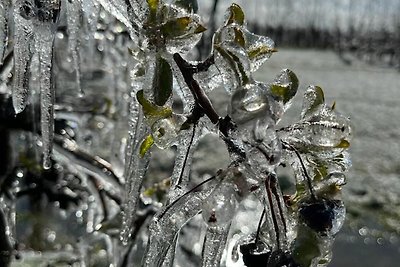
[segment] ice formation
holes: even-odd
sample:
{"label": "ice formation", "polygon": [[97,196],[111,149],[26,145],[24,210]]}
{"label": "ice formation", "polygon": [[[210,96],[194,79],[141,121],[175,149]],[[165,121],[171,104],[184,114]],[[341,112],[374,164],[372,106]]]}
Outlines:
{"label": "ice formation", "polygon": [[[79,218],[86,217],[87,234],[91,236],[78,250],[81,264],[87,264],[90,244],[102,239],[107,245],[107,256],[112,266],[135,266],[140,264],[134,254],[145,250],[141,266],[172,266],[178,259],[181,229],[201,212],[203,232],[202,250],[189,252],[200,258],[199,264],[208,267],[221,265],[226,245],[232,237],[230,229],[241,202],[253,195],[261,204],[261,218],[257,232],[236,239],[232,260],[251,266],[261,258],[265,266],[325,266],[330,262],[333,239],[343,224],[345,209],[340,197],[341,186],[345,184],[344,172],[351,166],[347,150],[352,135],[349,119],[337,113],[334,108],[326,105],[322,88],[312,85],[305,91],[301,115],[298,122],[282,128],[279,123],[297,93],[299,82],[293,71],[284,68],[271,83],[256,81],[252,75],[275,51],[273,40],[248,31],[244,13],[238,5],[232,4],[228,9],[223,23],[214,35],[211,54],[204,62],[186,61],[182,56],[193,49],[206,29],[196,11],[198,7],[196,0],[163,1],[159,0],[34,0],[17,0],[0,2],[0,65],[7,51],[13,50],[14,65],[12,90],[12,101],[15,113],[22,114],[31,105],[30,113],[35,118],[35,106],[40,105],[40,131],[33,130],[35,136],[41,136],[44,169],[53,170],[52,162],[56,162],[80,181],[78,188],[86,194],[86,206],[79,210]],[[215,134],[225,143],[231,162],[228,166],[202,182],[191,172],[194,151],[206,133]],[[153,189],[143,190],[154,147],[165,150],[176,147],[173,171],[164,184],[156,180]],[[291,167],[295,173],[296,193],[290,196],[283,196],[278,181],[277,167],[283,164]],[[220,90],[222,85],[230,95],[227,117],[220,117],[207,94],[214,90]],[[55,81],[54,72],[60,72],[64,68],[74,75],[72,88],[77,88],[80,99]],[[55,37],[59,34],[61,44],[66,33],[68,54],[54,49]],[[56,63],[67,54],[72,64]],[[14,25],[14,37],[8,30],[12,16]],[[60,13],[67,15],[63,25],[59,24]],[[111,164],[100,156],[110,157]],[[83,92],[91,86],[97,89]],[[100,92],[105,87],[106,97]],[[13,47],[7,41],[11,36]]]}

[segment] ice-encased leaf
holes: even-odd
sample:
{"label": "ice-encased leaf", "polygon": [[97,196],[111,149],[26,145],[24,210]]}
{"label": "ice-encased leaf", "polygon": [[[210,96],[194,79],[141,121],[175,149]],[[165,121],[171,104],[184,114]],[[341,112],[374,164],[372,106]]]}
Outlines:
{"label": "ice-encased leaf", "polygon": [[170,38],[177,38],[191,33],[196,34],[200,33],[206,30],[206,28],[200,24],[194,23],[193,24],[193,20],[191,17],[187,16],[188,17],[180,17],[172,19],[168,21],[164,24],[161,26],[161,30],[165,37]]}
{"label": "ice-encased leaf", "polygon": [[312,266],[313,264],[318,262],[318,258],[322,255],[321,246],[324,246],[323,238],[319,237],[317,234],[307,227],[301,224],[299,224],[297,232],[298,233],[292,249],[293,249],[292,255],[297,264],[300,264],[300,266]]}
{"label": "ice-encased leaf", "polygon": [[234,24],[223,27],[214,34],[213,43],[213,52],[215,59],[215,63],[217,67],[223,75],[224,81],[228,86],[227,91],[229,92],[238,87],[246,84],[252,81],[250,62],[244,46],[243,47],[245,41],[241,31],[236,24]]}
{"label": "ice-encased leaf", "polygon": [[296,95],[299,84],[298,78],[292,71],[288,69],[283,69],[280,73],[275,79],[273,83],[270,86],[270,91],[273,97],[278,101],[283,102],[284,106],[284,110],[286,110],[290,107],[292,98]]}
{"label": "ice-encased leaf", "polygon": [[225,24],[214,34],[214,46],[217,47],[219,46],[224,47],[224,43],[228,44],[233,47],[237,46],[244,50],[246,57],[250,62],[249,72],[254,72],[270,57],[273,52],[276,52],[273,40],[267,37],[254,34],[247,30],[243,12],[239,6],[234,3],[227,11]]}
{"label": "ice-encased leaf", "polygon": [[301,118],[304,119],[309,116],[313,114],[318,113],[323,106],[325,102],[324,93],[322,89],[318,86],[310,85],[305,92],[303,98],[303,104],[301,114]]}
{"label": "ice-encased leaf", "polygon": [[167,118],[171,116],[172,114],[172,110],[168,107],[162,107],[155,105],[149,101],[144,97],[144,93],[143,90],[141,90],[137,92],[136,96],[138,101],[142,107],[143,109],[144,115],[149,119],[156,120],[162,118]]}
{"label": "ice-encased leaf", "polygon": [[201,39],[202,33],[207,29],[202,25],[200,16],[196,14],[190,13],[185,14],[183,10],[175,6],[171,5],[165,5],[164,8],[166,10],[166,19],[162,21],[160,26],[162,34],[165,39],[165,47],[167,52],[171,54],[180,53],[184,54],[191,50],[198,42]]}
{"label": "ice-encased leaf", "polygon": [[248,162],[253,168],[261,173],[272,172],[276,167],[276,165],[280,163],[281,159],[282,149],[281,142],[276,133],[275,126],[275,122],[270,118],[264,118],[256,120],[251,130],[246,138],[246,147],[248,147]]}
{"label": "ice-encased leaf", "polygon": [[144,156],[149,149],[151,148],[154,143],[154,140],[152,135],[148,135],[143,141],[141,144],[140,148],[140,152],[139,153],[141,157],[145,157]]}
{"label": "ice-encased leaf", "polygon": [[161,149],[166,149],[173,145],[177,142],[178,133],[183,122],[183,120],[180,116],[174,115],[176,116],[171,116],[167,118],[160,119],[154,122],[151,127],[153,137],[155,145]]}
{"label": "ice-encased leaf", "polygon": [[254,72],[259,69],[260,66],[271,57],[272,53],[276,52],[275,45],[274,41],[268,37],[264,36],[257,35],[244,30],[244,34],[246,42],[246,49],[251,65],[251,71]]}
{"label": "ice-encased leaf", "polygon": [[[294,145],[302,151],[308,150],[307,151],[315,153],[333,153],[333,156],[339,154],[348,147],[349,142],[352,137],[352,132],[350,122],[350,120],[342,115],[336,113],[329,108],[322,106],[319,113],[308,116],[306,119],[289,126],[282,134],[283,140]],[[327,157],[328,155],[323,156]]]}
{"label": "ice-encased leaf", "polygon": [[172,94],[173,80],[173,76],[170,64],[166,60],[161,57],[157,57],[156,63],[153,84],[153,91],[155,104],[159,106],[163,106],[167,101]]}
{"label": "ice-encased leaf", "polygon": [[243,11],[241,7],[238,5],[234,3],[228,8],[225,14],[225,25],[229,25],[230,24],[235,23],[239,25],[243,25],[245,22],[245,16]]}
{"label": "ice-encased leaf", "polygon": [[228,112],[229,116],[239,125],[241,124],[245,124],[252,120],[263,117],[270,118],[275,118],[275,109],[273,99],[270,99],[267,94],[267,88],[265,84],[261,83],[250,83],[241,88],[237,90],[232,94]]}

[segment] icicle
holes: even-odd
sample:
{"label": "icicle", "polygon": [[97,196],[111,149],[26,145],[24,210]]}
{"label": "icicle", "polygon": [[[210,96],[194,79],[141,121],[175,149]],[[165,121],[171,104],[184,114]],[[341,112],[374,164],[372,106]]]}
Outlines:
{"label": "icicle", "polygon": [[82,10],[85,12],[88,24],[89,24],[89,29],[92,34],[97,30],[97,20],[99,13],[99,6],[95,0],[84,0],[82,3]]}
{"label": "icicle", "polygon": [[207,184],[204,189],[185,195],[182,198],[163,209],[158,215],[156,215],[151,224],[149,229],[150,233],[148,244],[144,259],[141,266],[161,266],[170,246],[174,244],[174,239],[179,230],[184,226],[186,222],[197,214],[201,209],[202,202],[206,199],[213,190],[213,186]]}
{"label": "icicle", "polygon": [[32,48],[31,46],[33,34],[33,27],[32,22],[28,19],[27,14],[20,13],[21,5],[16,4],[14,8],[14,21],[15,25],[14,38],[14,73],[12,94],[13,104],[16,113],[22,112],[25,108],[27,103],[27,99],[29,90],[29,69],[32,56]]}
{"label": "icicle", "polygon": [[207,230],[203,246],[202,259],[202,267],[216,267],[220,266],[220,262],[222,257],[223,251],[224,251],[230,227],[230,223],[226,224],[212,227],[208,227]]}
{"label": "icicle", "polygon": [[[41,128],[43,148],[44,157],[43,160],[43,167],[48,170],[51,166],[51,161],[50,157],[52,152],[52,142],[54,134],[54,111],[53,107],[54,99],[54,85],[52,79],[52,68],[53,60],[52,56],[53,50],[53,40],[49,41],[41,40],[37,40],[40,48],[39,52],[40,70],[40,81],[41,115]],[[50,33],[42,33],[45,35],[40,37],[48,37],[52,38],[51,35],[46,35]]]}
{"label": "icicle", "polygon": [[34,27],[35,45],[38,54],[39,62],[39,76],[41,112],[41,129],[43,152],[43,168],[48,169],[51,167],[51,161],[52,145],[54,133],[54,107],[53,109],[55,94],[52,75],[53,61],[53,50],[55,33],[58,21],[60,9],[60,0],[51,2],[50,3],[46,0],[35,2],[37,10],[36,18],[33,23]]}
{"label": "icicle", "polygon": [[82,96],[84,93],[81,87],[81,70],[79,50],[79,28],[81,25],[80,18],[81,20],[81,13],[82,5],[81,0],[74,0],[72,1],[66,1],[67,5],[67,13],[68,35],[68,39],[69,51],[71,52],[74,70],[75,70],[76,79],[76,83],[79,95]]}
{"label": "icicle", "polygon": [[98,18],[100,12],[98,3],[93,0],[85,0],[83,1],[82,2],[82,8],[85,20],[87,24],[87,29],[88,31],[86,39],[88,52],[87,58],[88,62],[88,67],[89,65],[91,70],[95,69],[97,67],[92,63],[94,63],[95,53],[96,51],[95,34],[97,30],[97,26]]}
{"label": "icicle", "polygon": [[4,54],[5,52],[7,47],[8,35],[9,13],[8,15],[10,5],[10,1],[8,0],[3,0],[0,4],[0,67],[3,63]]}

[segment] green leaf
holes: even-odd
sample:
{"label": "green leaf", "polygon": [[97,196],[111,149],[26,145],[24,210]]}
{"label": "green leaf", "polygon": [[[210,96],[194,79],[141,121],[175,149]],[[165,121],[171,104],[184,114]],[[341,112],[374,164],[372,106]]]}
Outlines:
{"label": "green leaf", "polygon": [[240,25],[243,25],[245,21],[245,16],[243,11],[240,6],[236,4],[232,4],[228,9],[229,15],[226,25],[233,24],[231,23],[236,23]]}
{"label": "green leaf", "polygon": [[139,90],[141,91],[138,91],[136,96],[138,101],[141,105],[143,109],[145,116],[153,117],[158,118],[166,118],[172,115],[172,111],[171,108],[165,107],[160,107],[152,103],[145,98],[143,90]]}
{"label": "green leaf", "polygon": [[195,14],[198,10],[198,4],[197,0],[176,0],[174,3],[178,6],[179,6],[191,12],[193,11]]}
{"label": "green leaf", "polygon": [[297,93],[298,85],[299,87],[299,82],[297,76],[292,71],[288,69],[284,69],[276,79],[276,81],[270,86],[271,92],[277,99],[281,100],[285,104],[291,100],[295,95]]}
{"label": "green leaf", "polygon": [[150,134],[145,138],[141,144],[140,148],[140,152],[139,153],[141,158],[145,157],[144,156],[147,152],[152,146],[154,144],[154,140],[152,135]]}
{"label": "green leaf", "polygon": [[254,48],[248,51],[248,55],[250,60],[252,60],[261,56],[272,53],[276,52],[278,51],[274,48],[272,48],[265,46],[260,46],[255,48]]}
{"label": "green leaf", "polygon": [[345,149],[350,147],[350,143],[346,140],[344,139],[343,138],[339,144],[334,147],[337,148],[341,148]]}
{"label": "green leaf", "polygon": [[319,108],[321,106],[325,103],[324,93],[321,87],[310,85],[304,94],[303,106],[301,114],[302,119],[303,118],[308,115],[315,113]]}
{"label": "green leaf", "polygon": [[167,101],[172,94],[173,82],[173,75],[170,64],[166,60],[159,56],[157,59],[154,79],[153,84],[154,98],[155,104],[159,106],[163,106]]}
{"label": "green leaf", "polygon": [[158,0],[146,0],[148,4],[150,12],[156,12],[158,8],[159,4],[160,1]]}
{"label": "green leaf", "polygon": [[160,0],[146,0],[148,4],[149,8],[149,21],[154,22],[156,21],[157,17],[157,13],[158,7],[160,3]]}
{"label": "green leaf", "polygon": [[243,48],[245,48],[245,39],[242,31],[239,29],[235,27],[234,29],[235,35],[235,39],[234,39],[237,44],[238,44]]}
{"label": "green leaf", "polygon": [[196,29],[195,28],[194,34],[198,34],[203,32],[207,30],[203,25],[199,24]]}
{"label": "green leaf", "polygon": [[192,18],[188,16],[184,16],[186,17],[181,17],[170,20],[161,26],[161,30],[164,35],[170,37],[174,37],[181,36],[187,33],[188,33],[189,28],[189,24],[192,22]]}
{"label": "green leaf", "polygon": [[144,196],[149,197],[153,196],[156,192],[156,189],[153,187],[149,187],[151,188],[146,189],[143,193]]}
{"label": "green leaf", "polygon": [[214,47],[226,61],[227,61],[231,68],[235,73],[236,77],[238,77],[239,78],[242,85],[246,84],[250,82],[250,79],[246,72],[245,68],[244,68],[242,63],[238,57],[232,52],[224,49],[221,47],[217,45],[214,46]]}
{"label": "green leaf", "polygon": [[316,181],[320,181],[328,175],[328,169],[326,165],[320,165],[315,168],[314,169],[314,175],[313,180]]}
{"label": "green leaf", "polygon": [[321,256],[320,243],[323,243],[319,239],[316,233],[306,226],[301,224],[299,224],[298,228],[297,237],[295,240],[293,247],[293,252],[292,254],[295,262],[301,266],[311,266],[312,260],[320,256]]}

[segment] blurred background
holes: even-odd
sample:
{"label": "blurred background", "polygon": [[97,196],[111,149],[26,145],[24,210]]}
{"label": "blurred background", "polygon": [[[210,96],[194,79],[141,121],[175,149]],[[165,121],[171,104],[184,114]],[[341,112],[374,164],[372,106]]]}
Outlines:
{"label": "blurred background", "polygon": [[[300,81],[299,92],[283,123],[298,120],[301,104],[302,94],[309,84],[319,85],[324,89],[327,103],[336,101],[336,110],[350,117],[353,125],[353,137],[350,150],[353,166],[348,174],[343,196],[347,209],[347,218],[345,226],[336,238],[331,266],[397,266],[400,258],[400,126],[398,100],[400,96],[400,0],[362,1],[340,0],[325,1],[318,0],[236,0],[246,12],[249,27],[253,32],[268,36],[275,41],[278,52],[273,55],[256,74],[255,79],[262,81],[271,81],[281,69],[288,68],[296,73]],[[209,14],[215,13],[215,18],[210,18],[208,28],[214,28],[213,23],[219,24],[224,19],[222,15],[231,2],[222,0],[206,0],[200,2],[200,13]]]}
{"label": "blurred background", "polygon": [[[204,59],[210,54],[212,34],[223,21],[226,8],[234,1],[244,9],[250,30],[255,33],[268,36],[274,40],[278,51],[255,74],[256,80],[269,82],[285,67],[296,73],[300,81],[300,88],[291,108],[285,115],[282,125],[298,120],[304,91],[311,84],[322,86],[327,103],[336,103],[336,110],[350,117],[353,125],[353,138],[350,149],[353,166],[348,174],[343,196],[347,210],[346,224],[336,239],[331,266],[396,267],[400,258],[400,127],[398,99],[400,95],[400,0],[329,0],[199,0],[199,12],[208,30],[193,54],[193,58]],[[112,246],[110,236],[116,236],[119,224],[109,225],[94,235],[89,235],[107,214],[95,202],[102,198],[96,181],[82,174],[88,160],[78,153],[73,164],[62,142],[56,143],[56,154],[62,163],[55,165],[54,169],[65,176],[36,174],[36,166],[41,154],[28,154],[35,152],[37,138],[18,129],[24,126],[19,124],[9,140],[0,137],[0,156],[8,154],[6,149],[13,149],[11,166],[16,166],[12,174],[35,185],[32,196],[22,195],[16,204],[17,235],[21,251],[27,251],[22,260],[13,262],[13,266],[81,266],[76,255],[90,258],[91,266],[107,266],[107,260],[117,255],[107,248]],[[96,35],[89,39],[90,25],[89,20],[80,31],[81,40],[82,85],[85,89],[85,97],[77,97],[75,73],[67,42],[66,18],[62,17],[56,40],[55,70],[58,74],[57,82],[56,133],[72,136],[81,149],[109,161],[116,177],[123,173],[124,138],[129,107],[130,71],[134,67],[130,52],[126,49],[128,37],[122,26],[101,9],[95,22]],[[227,165],[229,161],[223,142],[214,136],[207,136],[200,143],[194,155],[194,162],[191,175],[205,178]],[[145,188],[171,175],[175,150],[159,151],[155,149]],[[201,245],[184,242],[196,239],[201,218],[196,218],[181,232],[180,249],[189,248],[193,250],[190,259],[177,259],[181,262],[194,262],[201,250]],[[254,200],[243,202],[244,209],[255,212],[249,217],[239,213],[235,223],[245,234],[254,231],[260,215]],[[227,94],[222,90],[213,90],[210,97],[221,115],[226,113]],[[81,193],[83,200],[67,193],[72,184],[76,190],[86,178],[90,186],[88,192]],[[107,197],[108,217],[114,218],[119,211],[118,205]],[[76,172],[67,173],[66,165],[80,165]],[[8,89],[5,82],[0,82],[0,93],[6,95]],[[63,261],[60,265],[44,263],[56,260]],[[33,92],[31,103],[38,99],[38,93]],[[289,172],[281,180],[292,180]],[[144,248],[145,244],[138,244],[137,252]],[[33,68],[37,67],[37,59],[33,58]],[[33,107],[28,115],[35,114]],[[59,182],[61,176],[66,184]],[[34,170],[21,172],[25,168]]]}

